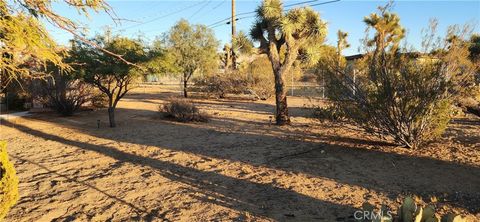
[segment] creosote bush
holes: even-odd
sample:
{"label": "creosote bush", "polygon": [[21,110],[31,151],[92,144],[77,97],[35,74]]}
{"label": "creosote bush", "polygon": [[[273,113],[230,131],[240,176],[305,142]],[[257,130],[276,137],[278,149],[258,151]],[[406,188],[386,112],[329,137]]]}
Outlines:
{"label": "creosote bush", "polygon": [[18,180],[13,164],[9,160],[6,148],[6,142],[0,140],[0,222],[6,216],[10,208],[15,204],[19,197],[18,188]]}
{"label": "creosote bush", "polygon": [[[413,52],[401,47],[400,43],[404,36],[405,31],[400,25],[398,16],[389,11],[390,5],[379,8],[380,14],[374,13],[364,19],[369,29],[374,30],[373,37],[365,39],[365,48],[366,52],[360,60],[347,62],[341,55],[346,35],[339,36],[339,42],[337,48],[337,55],[326,59],[332,61],[321,64],[330,64],[323,67],[326,71],[330,88],[329,96],[348,118],[367,131],[384,139],[389,139],[408,148],[417,148],[440,137],[446,128],[453,112],[452,105],[456,98],[463,94],[462,90],[470,87],[473,79],[473,74],[466,58],[465,47],[455,36],[462,36],[454,28],[450,28],[446,38],[438,45],[427,45],[434,40],[436,23],[432,21],[430,38],[424,41],[425,53]],[[433,53],[440,48],[441,53]]]}
{"label": "creosote bush", "polygon": [[206,122],[210,119],[206,114],[201,112],[195,105],[194,103],[186,99],[173,98],[166,104],[160,106],[160,111],[165,118],[173,119],[180,122]]}

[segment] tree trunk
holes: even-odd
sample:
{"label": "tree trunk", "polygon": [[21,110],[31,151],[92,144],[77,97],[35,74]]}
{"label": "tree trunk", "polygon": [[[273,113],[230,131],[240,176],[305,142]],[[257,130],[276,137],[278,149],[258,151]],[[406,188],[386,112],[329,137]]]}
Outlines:
{"label": "tree trunk", "polygon": [[184,93],[184,97],[187,98],[188,96],[187,90],[188,82],[188,78],[186,73],[184,73],[183,83],[184,83],[183,89]]}
{"label": "tree trunk", "polygon": [[183,92],[184,90],[183,94],[184,92],[184,97],[187,98],[188,97],[187,88],[187,80],[184,80],[184,85]]}
{"label": "tree trunk", "polygon": [[114,113],[115,109],[114,107],[110,107],[108,108],[108,112],[110,127],[116,127],[115,118]]}
{"label": "tree trunk", "polygon": [[275,115],[277,125],[285,125],[290,124],[290,119],[288,114],[287,97],[287,93],[284,84],[284,79],[283,77],[286,70],[281,71],[283,70],[279,69],[281,70],[274,70],[275,80],[275,85],[276,107],[276,117]]}

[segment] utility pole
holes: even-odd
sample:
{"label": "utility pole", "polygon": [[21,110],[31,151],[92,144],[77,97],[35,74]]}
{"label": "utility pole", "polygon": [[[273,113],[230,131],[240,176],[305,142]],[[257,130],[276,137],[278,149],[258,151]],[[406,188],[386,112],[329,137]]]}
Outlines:
{"label": "utility pole", "polygon": [[235,7],[235,0],[232,0],[232,14],[231,18],[232,18],[231,22],[232,34],[232,45],[231,49],[232,53],[231,52],[232,62],[232,69],[235,70],[236,70],[236,58],[235,47],[236,29],[236,24]]}

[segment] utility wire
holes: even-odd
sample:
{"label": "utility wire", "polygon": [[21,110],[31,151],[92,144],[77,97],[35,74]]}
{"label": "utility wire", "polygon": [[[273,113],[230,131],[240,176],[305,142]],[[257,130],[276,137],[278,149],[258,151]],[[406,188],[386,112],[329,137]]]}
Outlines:
{"label": "utility wire", "polygon": [[[211,8],[212,10],[212,11],[218,8],[224,4],[226,2],[230,0],[222,0],[220,3]],[[154,30],[150,30],[143,33],[150,33],[154,31],[158,31],[158,29],[152,29]],[[197,19],[203,17],[205,14],[201,15],[199,16],[201,17],[197,17]],[[225,24],[221,24],[219,25],[223,25]],[[191,15],[190,19],[192,17]],[[213,0],[209,0],[211,1]]]}
{"label": "utility wire", "polygon": [[189,21],[191,19],[201,11],[207,6],[210,4],[211,0],[207,0],[209,1],[203,1],[205,4],[202,6],[189,17]]}
{"label": "utility wire", "polygon": [[139,24],[137,24],[123,28],[117,30],[117,32],[122,31],[124,30],[133,28],[150,23],[151,23],[160,19],[176,14],[181,12],[192,8],[204,3],[204,1],[193,4],[180,9],[167,14],[162,16],[157,17],[147,21],[143,22]]}
{"label": "utility wire", "polygon": [[223,5],[227,0],[222,0],[221,2],[212,8],[212,10],[214,10]]}
{"label": "utility wire", "polygon": [[[208,26],[210,28],[216,28],[224,25],[228,25],[232,22],[230,21],[232,17],[230,17],[214,23]],[[309,0],[311,1],[307,1],[298,3],[290,4],[283,7],[291,7],[293,6],[305,4],[320,1],[318,0]],[[310,5],[306,5],[312,7],[320,5],[328,4],[341,1],[342,0],[330,0],[332,1],[323,2]],[[236,19],[236,21],[244,19],[249,18],[255,17],[257,15],[250,15],[252,16],[247,16],[241,17]],[[251,11],[253,12],[247,12],[236,14],[239,15],[246,15],[256,13],[256,11]],[[284,9],[284,13],[290,10],[292,9]]]}
{"label": "utility wire", "polygon": [[342,0],[331,0],[333,1],[329,1],[315,4],[309,5],[312,7],[320,5],[328,4],[341,1]]}
{"label": "utility wire", "polygon": [[[308,0],[310,1],[306,1],[295,3],[290,4],[283,6],[286,8],[299,5],[306,4],[319,1],[321,0]],[[231,15],[230,17],[226,18],[211,24],[211,25],[208,26],[214,26],[218,24],[219,23],[226,22],[232,19]],[[254,14],[257,12],[255,11],[252,11],[248,12],[238,13],[237,16],[245,15]],[[341,0],[337,0],[335,1],[339,1]]]}

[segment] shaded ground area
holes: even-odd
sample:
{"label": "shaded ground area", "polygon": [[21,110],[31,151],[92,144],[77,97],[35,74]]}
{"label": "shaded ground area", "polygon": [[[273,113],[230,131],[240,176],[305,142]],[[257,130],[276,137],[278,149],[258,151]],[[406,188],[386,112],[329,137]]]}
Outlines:
{"label": "shaded ground area", "polygon": [[[378,140],[360,132],[350,125],[321,122],[309,117],[309,109],[301,108],[315,101],[294,97],[289,98],[294,125],[286,127],[272,126],[273,101],[206,100],[194,99],[200,108],[210,114],[212,120],[207,123],[189,124],[163,121],[157,112],[158,106],[175,93],[163,90],[141,89],[126,98],[117,111],[118,127],[114,129],[107,128],[106,110],[83,112],[73,117],[64,118],[53,114],[37,114],[31,117],[1,122],[1,138],[8,141],[9,151],[19,174],[21,199],[8,216],[7,221],[86,221],[119,221],[123,220],[166,221],[184,220],[217,221],[346,221],[366,200],[375,205],[385,204],[392,207],[399,205],[399,197],[410,194],[418,195],[427,200],[434,195],[442,202],[438,206],[441,212],[447,208],[468,215],[473,222],[480,214],[480,120],[471,117],[454,120],[443,140],[417,150],[407,150]],[[97,119],[101,121],[101,128],[97,130]]]}

